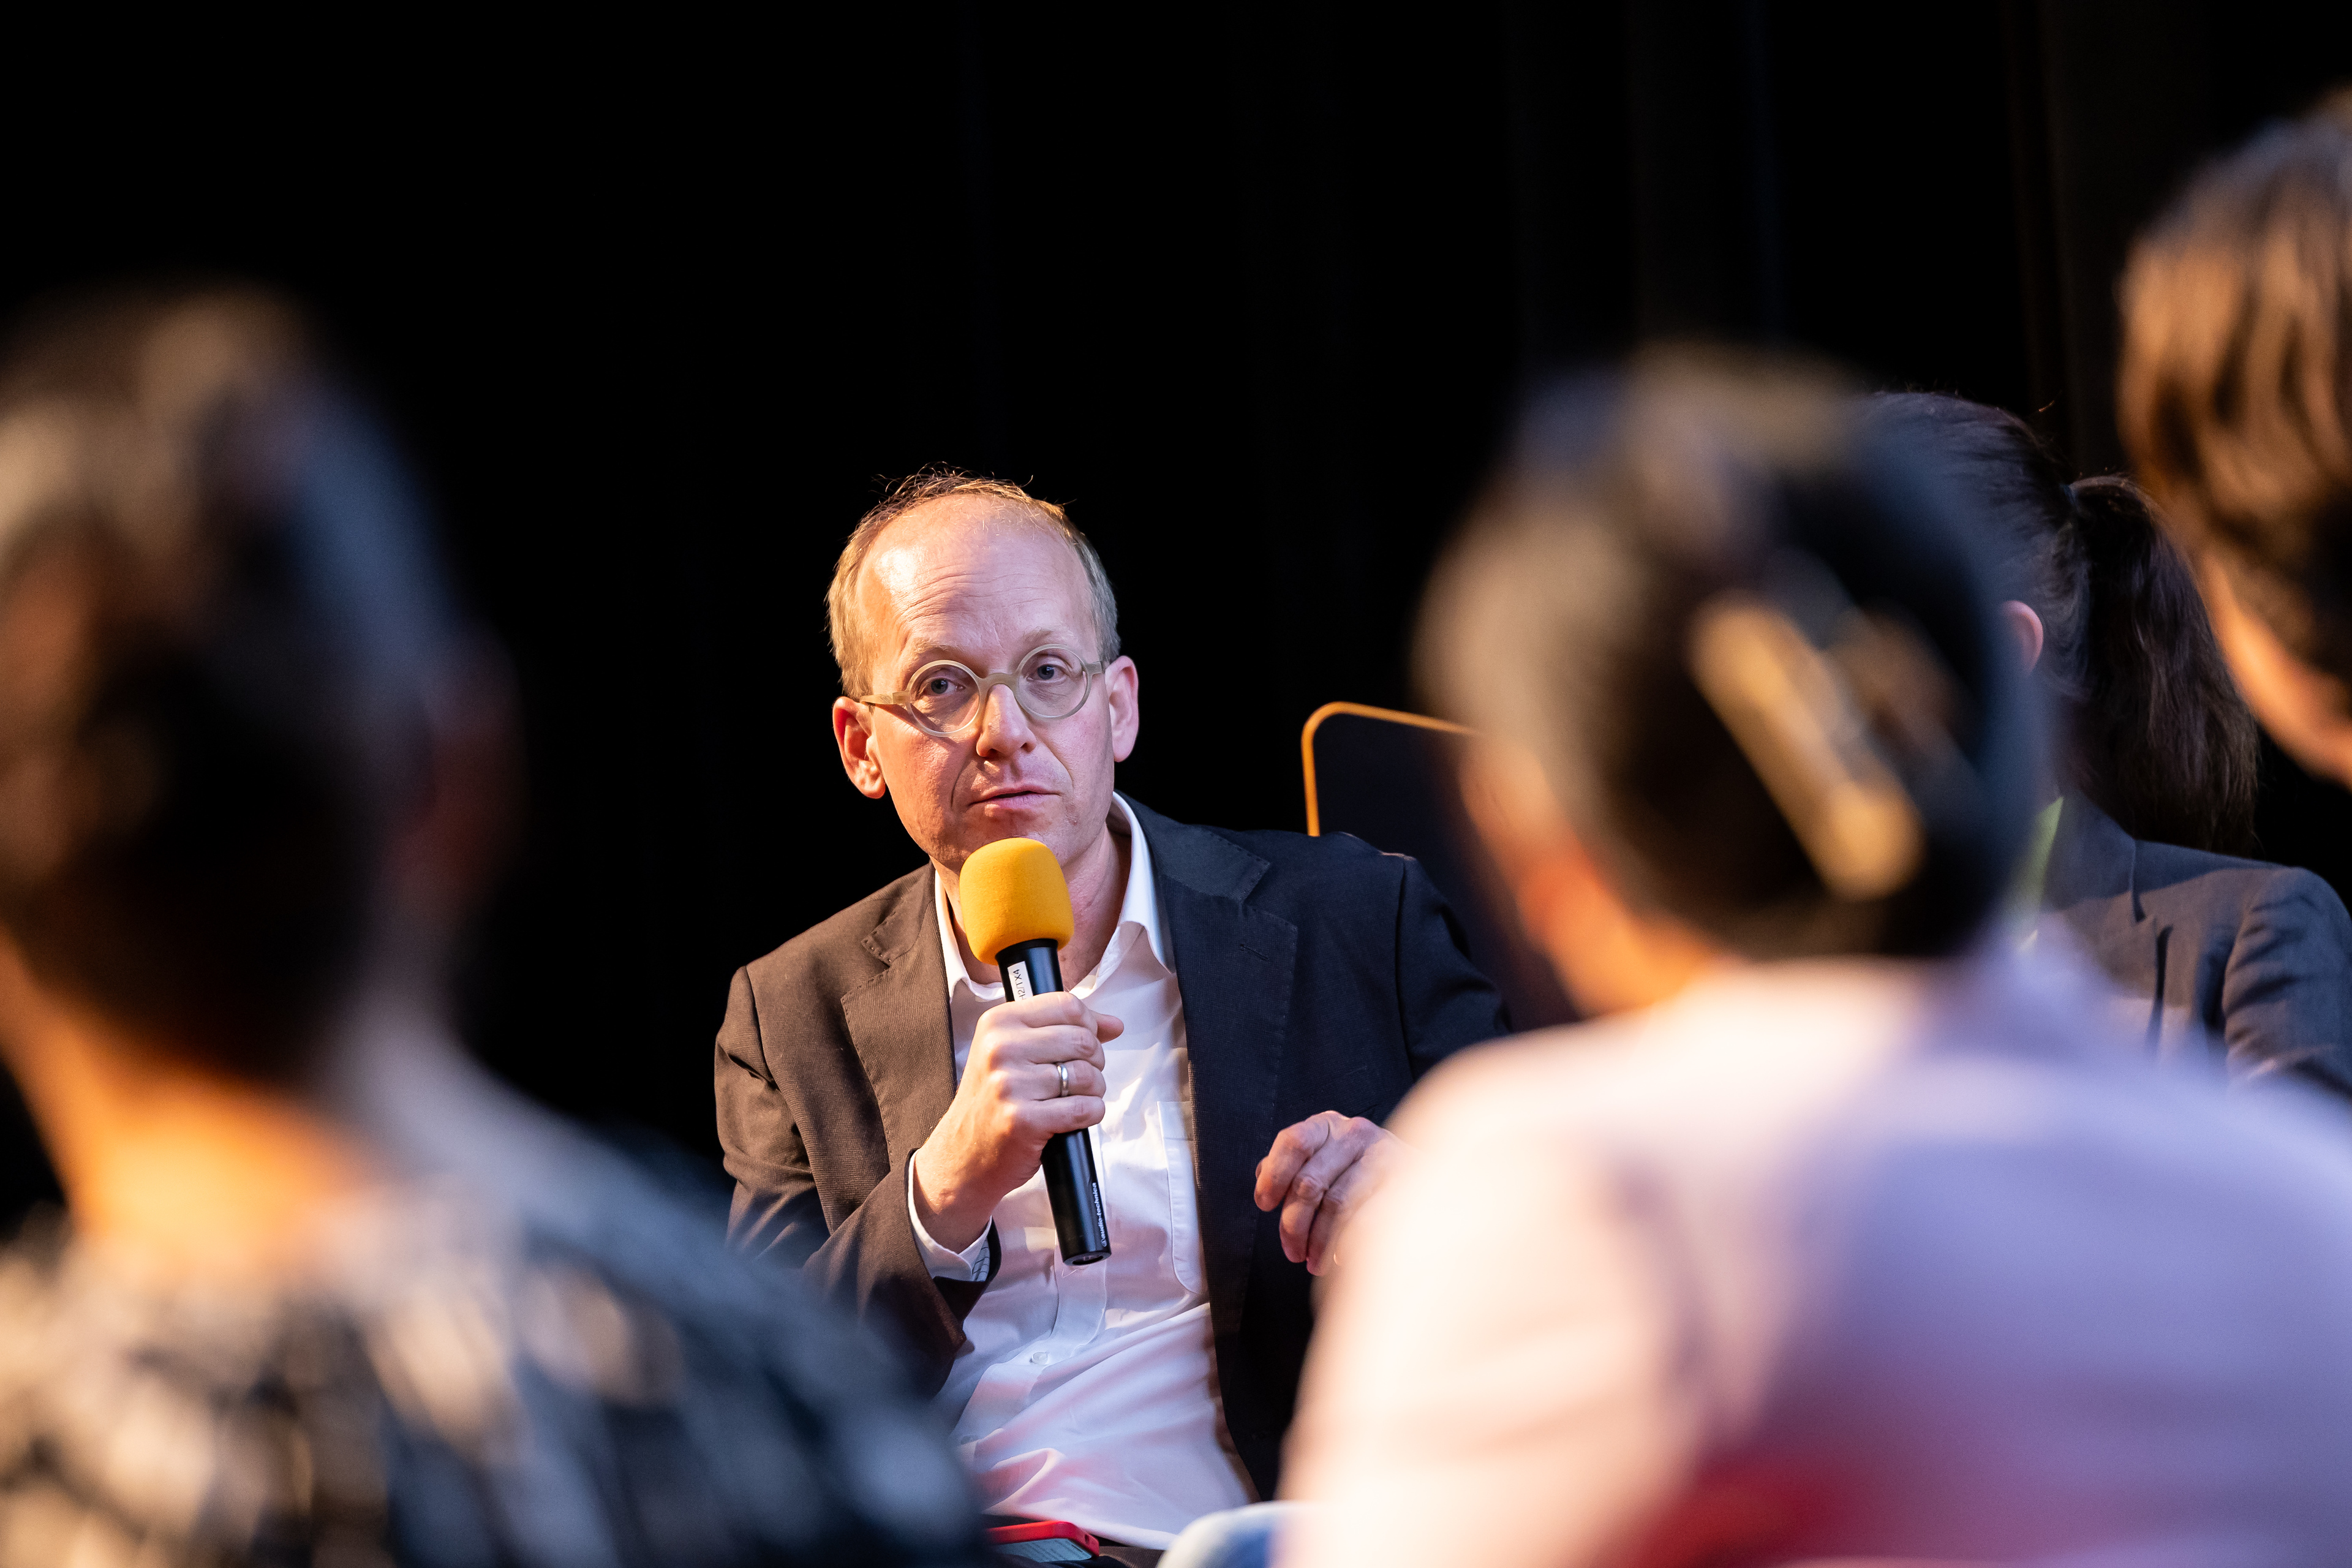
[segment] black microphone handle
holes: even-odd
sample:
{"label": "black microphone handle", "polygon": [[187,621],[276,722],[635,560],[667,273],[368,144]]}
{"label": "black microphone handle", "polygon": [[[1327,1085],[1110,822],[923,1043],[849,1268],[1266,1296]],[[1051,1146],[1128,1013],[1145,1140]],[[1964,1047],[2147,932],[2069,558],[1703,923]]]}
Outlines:
{"label": "black microphone handle", "polygon": [[[1071,1267],[1103,1261],[1112,1251],[1099,1182],[1089,1140],[1084,1131],[1056,1134],[1046,1142],[1042,1164],[1063,1260]],[[1060,973],[1057,945],[1049,939],[1010,943],[996,954],[1009,999],[1066,989]]]}

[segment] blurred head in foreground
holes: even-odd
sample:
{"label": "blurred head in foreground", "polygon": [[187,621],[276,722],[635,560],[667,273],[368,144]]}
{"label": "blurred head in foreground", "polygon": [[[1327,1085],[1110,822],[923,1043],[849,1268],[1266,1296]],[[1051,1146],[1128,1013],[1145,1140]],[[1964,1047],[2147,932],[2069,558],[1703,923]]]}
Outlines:
{"label": "blurred head in foreground", "polygon": [[1942,506],[1894,446],[1858,430],[1836,384],[1811,372],[1671,355],[1565,387],[1532,410],[1513,457],[1432,589],[1421,646],[1423,677],[1444,705],[1488,739],[1467,783],[1472,814],[1518,885],[1522,917],[1588,1011],[1658,1000],[1717,952],[1760,959],[1838,954],[1942,955],[1966,944],[2000,892],[2031,804],[2032,737],[2013,658],[1987,613],[1977,568]]}
{"label": "blurred head in foreground", "polygon": [[971,1526],[951,1462],[856,1342],[782,1281],[745,1271],[675,1198],[478,1074],[440,1022],[442,950],[490,861],[505,805],[507,721],[498,664],[446,597],[413,490],[381,429],[318,357],[297,314],[266,295],[215,289],[116,296],[34,321],[0,356],[0,1045],[58,1167],[71,1223],[28,1231],[0,1261],[0,1562],[961,1561]]}
{"label": "blurred head in foreground", "polygon": [[2118,383],[2118,423],[2137,469],[2195,563],[2221,643],[2252,709],[2278,742],[2307,766],[2352,784],[2352,91],[2340,91],[2304,121],[2273,128],[2201,174],[2135,247],[2124,285],[2125,341]]}
{"label": "blurred head in foreground", "polygon": [[[257,296],[124,302],[34,326],[0,370],[0,920],[19,997],[92,1009],[152,1048],[226,1075],[285,1084],[315,1070],[337,1009],[360,989],[371,952],[412,930],[432,904],[421,886],[395,886],[390,847],[434,811],[435,755],[463,680],[452,618],[424,554],[411,498],[377,431],[310,369],[295,321]],[[464,869],[431,861],[411,881]]]}
{"label": "blurred head in foreground", "polygon": [[2034,800],[2030,689],[1948,504],[1837,386],[1805,370],[1683,354],[1585,379],[1541,404],[1433,594],[1424,649],[1433,687],[1486,736],[1469,793],[1536,937],[1587,1005],[1624,1014],[1462,1052],[1423,1081],[1391,1123],[1413,1157],[1346,1231],[1291,1436],[1284,1487],[1319,1505],[1286,1528],[1285,1568],[1389,1568],[1446,1561],[1533,1568],[1829,1560],[2056,1563],[2325,1561],[2352,1526],[2328,1436],[2352,1418],[2352,1158],[2340,1116],[2274,1087],[2228,1098],[2201,1052],[2161,1068],[2064,963],[2025,963],[1981,934]]}

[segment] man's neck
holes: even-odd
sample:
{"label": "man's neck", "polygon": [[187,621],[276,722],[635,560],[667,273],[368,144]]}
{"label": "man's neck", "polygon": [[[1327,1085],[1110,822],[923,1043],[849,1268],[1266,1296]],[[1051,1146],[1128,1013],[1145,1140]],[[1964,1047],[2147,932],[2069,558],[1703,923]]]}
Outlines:
{"label": "man's neck", "polygon": [[[1074,936],[1062,951],[1061,961],[1066,982],[1074,984],[1097,967],[1117,930],[1129,879],[1132,851],[1126,817],[1115,805],[1092,841],[1063,867],[1072,900]],[[962,927],[959,887],[954,878],[946,879],[958,947],[970,974],[982,984],[994,984],[1000,978],[994,965],[981,961],[972,952]]]}

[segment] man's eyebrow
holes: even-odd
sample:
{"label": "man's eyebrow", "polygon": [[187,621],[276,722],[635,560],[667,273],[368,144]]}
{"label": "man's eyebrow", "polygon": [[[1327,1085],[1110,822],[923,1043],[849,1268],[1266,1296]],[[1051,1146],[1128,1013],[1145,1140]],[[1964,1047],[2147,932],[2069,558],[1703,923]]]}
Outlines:
{"label": "man's eyebrow", "polygon": [[[901,658],[902,679],[929,663],[942,659],[950,659],[980,671],[981,666],[974,658],[949,645],[924,642],[911,645]],[[1043,647],[1067,647],[1074,652],[1077,651],[1082,639],[1054,629],[1033,629],[1019,641],[1023,655]]]}
{"label": "man's eyebrow", "polygon": [[911,646],[901,657],[898,664],[904,675],[909,675],[925,665],[941,659],[950,659],[976,668],[969,656],[950,645],[922,643]]}

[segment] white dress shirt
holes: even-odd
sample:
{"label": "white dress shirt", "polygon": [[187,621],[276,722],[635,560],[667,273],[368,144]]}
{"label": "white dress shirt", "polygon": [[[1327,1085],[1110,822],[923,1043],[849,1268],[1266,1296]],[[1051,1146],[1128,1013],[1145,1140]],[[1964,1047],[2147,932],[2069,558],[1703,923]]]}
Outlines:
{"label": "white dress shirt", "polygon": [[[1182,997],[1161,936],[1149,846],[1122,797],[1109,826],[1129,842],[1129,869],[1117,929],[1097,966],[1068,989],[1096,1010],[1120,1018],[1126,1030],[1106,1045],[1106,1113],[1093,1138],[1113,1252],[1101,1264],[1064,1266],[1041,1171],[1004,1197],[992,1214],[1001,1257],[997,1274],[964,1321],[967,1339],[940,1395],[987,1511],[1066,1521],[1133,1546],[1163,1547],[1195,1517],[1254,1500],[1253,1488],[1224,1435],[1216,1391],[1190,1124],[1192,1096]],[[943,888],[934,876],[935,900],[948,980],[955,1070],[960,1082],[981,1015],[1004,998],[1003,985],[977,983],[963,963]],[[987,1236],[960,1255],[931,1239],[917,1216],[914,1229],[935,1277],[987,1279]]]}
{"label": "white dress shirt", "polygon": [[2282,1087],[2224,1097],[2219,1072],[2157,1069],[2129,1037],[2108,1035],[2096,991],[2056,964],[1998,957],[1937,965],[1861,962],[1773,964],[1721,972],[1653,1011],[1466,1052],[1428,1078],[1396,1122],[1419,1152],[1360,1215],[1307,1369],[1285,1490],[1324,1504],[1284,1541],[1285,1568],[1415,1568],[1436,1562],[1554,1568],[1622,1561],[1654,1530],[1717,1544],[1727,1521],[1790,1532],[1763,1544],[1789,1556],[2019,1563],[2278,1565],[2341,1561],[2352,1529],[2342,1444],[2352,1417],[2352,1140],[2339,1107]]}

